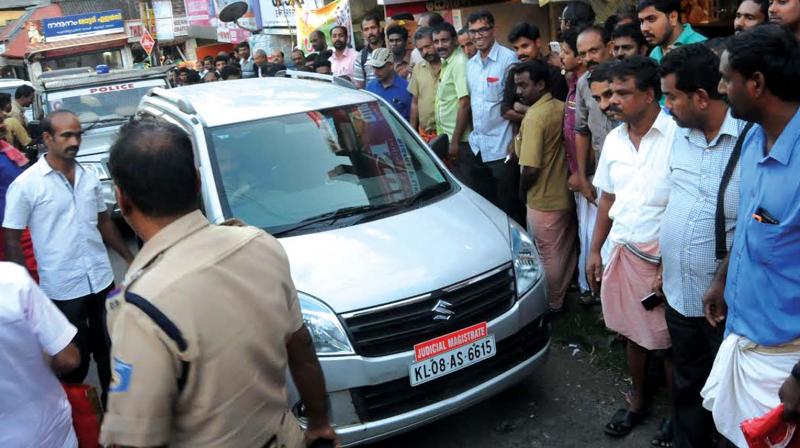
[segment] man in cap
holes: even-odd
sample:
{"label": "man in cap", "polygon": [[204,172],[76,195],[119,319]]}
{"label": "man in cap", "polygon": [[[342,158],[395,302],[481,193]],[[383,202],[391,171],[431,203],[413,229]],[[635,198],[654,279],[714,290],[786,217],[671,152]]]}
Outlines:
{"label": "man in cap", "polygon": [[412,97],[408,90],[408,82],[400,76],[397,75],[394,69],[394,58],[392,53],[388,48],[376,48],[372,53],[371,58],[366,63],[374,72],[376,79],[372,80],[367,83],[366,90],[375,94],[381,97],[400,113],[404,119],[409,120]]}

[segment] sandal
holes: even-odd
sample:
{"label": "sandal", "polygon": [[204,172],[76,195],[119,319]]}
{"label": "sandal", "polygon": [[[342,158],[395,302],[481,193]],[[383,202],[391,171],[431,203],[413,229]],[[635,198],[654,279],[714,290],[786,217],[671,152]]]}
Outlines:
{"label": "sandal", "polygon": [[663,419],[659,430],[651,441],[651,445],[657,447],[669,448],[673,446],[673,432],[672,423],[671,419],[667,418]]}
{"label": "sandal", "polygon": [[581,294],[578,298],[578,303],[584,306],[590,306],[595,305],[600,303],[600,298],[590,291],[585,292]]}
{"label": "sandal", "polygon": [[622,437],[626,436],[640,423],[647,417],[648,413],[647,411],[634,411],[627,409],[619,409],[612,417],[610,421],[604,426],[604,432],[609,435],[615,437]]}

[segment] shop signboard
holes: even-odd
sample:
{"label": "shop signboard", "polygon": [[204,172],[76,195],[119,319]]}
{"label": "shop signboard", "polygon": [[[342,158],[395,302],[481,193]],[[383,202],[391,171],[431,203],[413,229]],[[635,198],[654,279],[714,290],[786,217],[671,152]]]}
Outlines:
{"label": "shop signboard", "polygon": [[109,11],[99,12],[43,19],[41,23],[41,29],[45,42],[49,42],[68,39],[125,32],[124,23],[121,10],[111,10]]}
{"label": "shop signboard", "polygon": [[211,26],[211,20],[213,16],[210,11],[210,4],[209,0],[185,0],[184,3],[188,20],[189,26]]}
{"label": "shop signboard", "polygon": [[295,25],[296,21],[296,11],[292,0],[260,0],[259,4],[260,10],[260,20],[259,27],[269,28],[286,27],[291,27]]}

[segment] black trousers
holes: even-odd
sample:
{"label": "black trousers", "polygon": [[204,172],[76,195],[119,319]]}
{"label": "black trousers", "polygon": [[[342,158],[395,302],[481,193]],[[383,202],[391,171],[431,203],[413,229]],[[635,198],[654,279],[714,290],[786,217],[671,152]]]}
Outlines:
{"label": "black trousers", "polygon": [[77,333],[73,341],[78,347],[81,355],[81,362],[78,368],[61,376],[61,380],[66,383],[83,383],[88,373],[90,362],[90,353],[96,363],[104,402],[108,389],[111,376],[110,363],[110,347],[106,336],[105,313],[105,301],[108,294],[114,287],[113,282],[107,288],[97,293],[70,300],[53,302],[77,329]]}
{"label": "black trousers", "polygon": [[672,343],[673,377],[673,410],[674,446],[680,448],[703,448],[712,446],[712,440],[716,432],[711,413],[702,407],[702,398],[700,393],[707,379],[723,337],[723,327],[712,328],[704,317],[685,317],[666,304],[666,320]]}
{"label": "black trousers", "polygon": [[519,199],[519,165],[511,162],[505,163],[504,159],[488,162],[483,161],[480,154],[474,155],[468,142],[461,142],[459,149],[459,156],[455,172],[456,176],[469,187],[517,221],[521,226],[526,227],[525,212],[525,206]]}

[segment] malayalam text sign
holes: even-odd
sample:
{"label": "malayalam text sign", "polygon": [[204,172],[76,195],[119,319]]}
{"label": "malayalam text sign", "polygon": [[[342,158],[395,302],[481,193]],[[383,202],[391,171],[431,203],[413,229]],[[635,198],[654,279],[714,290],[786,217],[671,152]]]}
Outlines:
{"label": "malayalam text sign", "polygon": [[46,42],[54,41],[106,34],[121,33],[125,33],[124,23],[121,10],[112,10],[108,11],[42,19],[42,31]]}

